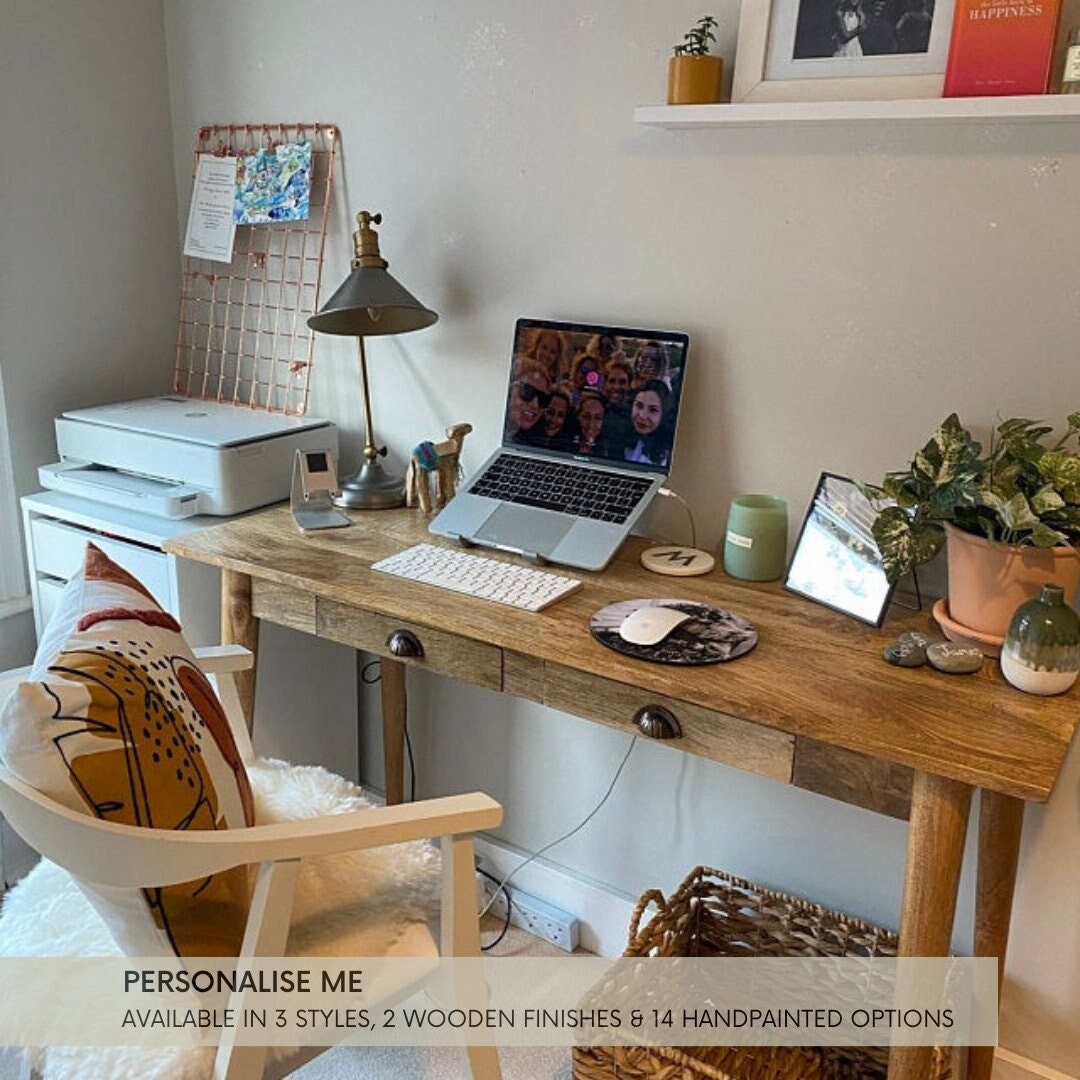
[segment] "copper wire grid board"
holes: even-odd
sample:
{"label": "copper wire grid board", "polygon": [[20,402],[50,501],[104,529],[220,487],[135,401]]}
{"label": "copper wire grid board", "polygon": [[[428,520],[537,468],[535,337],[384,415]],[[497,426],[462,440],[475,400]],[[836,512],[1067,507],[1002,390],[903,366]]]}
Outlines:
{"label": "copper wire grid board", "polygon": [[199,130],[195,144],[193,174],[200,154],[239,156],[282,144],[311,140],[312,148],[310,215],[306,220],[236,226],[233,260],[229,265],[200,258],[184,256],[173,390],[186,396],[294,415],[306,413],[314,338],[306,319],[317,310],[338,135],[337,126],[319,123],[210,125]]}

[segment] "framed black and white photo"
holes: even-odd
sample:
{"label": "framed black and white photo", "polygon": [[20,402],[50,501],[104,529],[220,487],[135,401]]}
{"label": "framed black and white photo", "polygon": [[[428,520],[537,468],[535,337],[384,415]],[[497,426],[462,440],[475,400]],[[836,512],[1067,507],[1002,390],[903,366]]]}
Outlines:
{"label": "framed black and white photo", "polygon": [[871,530],[877,513],[857,484],[850,479],[826,472],[822,473],[802,527],[784,582],[786,588],[872,625],[880,627],[895,588],[887,580],[878,548]]}
{"label": "framed black and white photo", "polygon": [[941,97],[953,12],[953,0],[742,0],[732,93],[733,102],[862,100]]}

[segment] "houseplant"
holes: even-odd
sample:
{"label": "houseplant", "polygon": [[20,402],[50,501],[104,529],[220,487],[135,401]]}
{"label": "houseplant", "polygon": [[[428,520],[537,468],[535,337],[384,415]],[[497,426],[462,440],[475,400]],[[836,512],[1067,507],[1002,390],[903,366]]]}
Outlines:
{"label": "houseplant", "polygon": [[991,637],[1003,637],[1013,611],[1046,581],[1061,581],[1070,600],[1080,579],[1080,411],[1068,415],[1066,432],[1051,442],[1052,427],[1026,419],[1008,419],[997,425],[986,453],[953,412],[904,470],[888,473],[880,485],[862,485],[878,511],[872,528],[890,582],[936,556],[948,539],[949,615],[955,622]]}
{"label": "houseplant", "polygon": [[716,19],[710,15],[705,15],[684,35],[684,41],[673,48],[673,56],[669,59],[667,101],[669,105],[682,104],[705,104],[719,102],[721,96],[722,58],[709,53],[710,44],[716,40],[713,31],[718,25]]}

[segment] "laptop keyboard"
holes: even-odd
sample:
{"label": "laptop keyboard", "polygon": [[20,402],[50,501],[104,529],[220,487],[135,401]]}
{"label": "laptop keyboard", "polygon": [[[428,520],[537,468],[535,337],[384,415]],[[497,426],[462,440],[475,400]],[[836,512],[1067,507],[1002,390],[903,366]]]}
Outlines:
{"label": "laptop keyboard", "polygon": [[617,524],[624,523],[653,483],[651,479],[545,460],[502,453],[469,489],[470,493],[522,505],[527,505]]}

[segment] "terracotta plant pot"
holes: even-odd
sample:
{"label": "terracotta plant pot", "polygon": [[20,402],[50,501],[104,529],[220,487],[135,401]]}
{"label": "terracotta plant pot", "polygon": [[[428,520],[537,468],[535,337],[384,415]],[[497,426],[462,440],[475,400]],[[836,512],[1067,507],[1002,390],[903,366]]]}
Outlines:
{"label": "terracotta plant pot", "polygon": [[719,103],[721,99],[722,57],[709,55],[682,55],[669,58],[667,103],[671,105]]}
{"label": "terracotta plant pot", "polygon": [[947,540],[948,602],[949,616],[957,623],[983,634],[1003,638],[1007,632],[1011,618],[1021,604],[1038,596],[1043,585],[1053,582],[1063,585],[1066,603],[1072,603],[1080,582],[1080,551],[1070,546],[1046,548],[997,544],[946,524]]}

